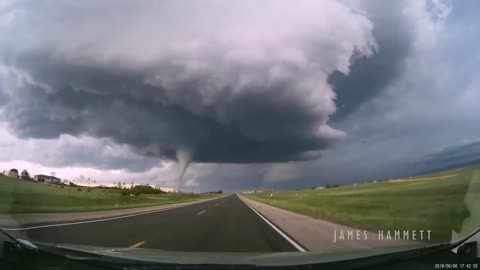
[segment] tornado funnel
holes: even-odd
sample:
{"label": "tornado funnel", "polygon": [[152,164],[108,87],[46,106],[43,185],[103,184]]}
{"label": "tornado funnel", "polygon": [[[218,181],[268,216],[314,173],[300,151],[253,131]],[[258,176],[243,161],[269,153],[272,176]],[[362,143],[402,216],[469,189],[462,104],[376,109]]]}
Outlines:
{"label": "tornado funnel", "polygon": [[191,162],[191,154],[189,151],[183,150],[178,150],[176,155],[179,166],[179,174],[177,180],[177,191],[180,191],[182,182],[182,179],[186,171],[186,170]]}

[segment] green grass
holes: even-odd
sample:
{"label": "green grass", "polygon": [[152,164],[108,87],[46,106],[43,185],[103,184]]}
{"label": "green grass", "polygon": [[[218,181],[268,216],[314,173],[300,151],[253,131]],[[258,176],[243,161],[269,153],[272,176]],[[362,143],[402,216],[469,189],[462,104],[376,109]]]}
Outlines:
{"label": "green grass", "polygon": [[[301,190],[278,192],[267,192],[245,195],[252,199],[295,212],[322,219],[328,220],[358,228],[376,231],[381,229],[385,230],[406,229],[432,229],[432,242],[439,242],[450,241],[452,229],[461,229],[463,220],[470,215],[464,201],[467,190],[473,198],[480,198],[480,164],[468,167],[409,178],[401,179],[413,181],[392,181],[362,184],[319,190]],[[420,179],[429,177],[445,177],[434,179]]]}
{"label": "green grass", "polygon": [[67,187],[61,188],[61,186],[27,181],[23,180],[0,176],[0,213],[41,213],[64,212],[77,212],[132,208],[159,205],[192,201],[207,198],[211,198],[218,195],[213,195],[182,193],[161,194],[161,195],[122,196],[118,190],[110,190],[95,188],[81,188],[80,192],[77,187]]}

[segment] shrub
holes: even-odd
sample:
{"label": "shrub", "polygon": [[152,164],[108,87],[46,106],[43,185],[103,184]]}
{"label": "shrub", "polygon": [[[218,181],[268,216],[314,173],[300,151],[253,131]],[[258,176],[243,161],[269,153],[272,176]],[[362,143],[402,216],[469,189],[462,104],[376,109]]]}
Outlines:
{"label": "shrub", "polygon": [[134,186],[134,187],[130,189],[129,193],[135,194],[137,196],[141,194],[162,194],[166,192],[161,191],[163,190],[153,188],[153,187],[146,185],[137,185],[139,186]]}

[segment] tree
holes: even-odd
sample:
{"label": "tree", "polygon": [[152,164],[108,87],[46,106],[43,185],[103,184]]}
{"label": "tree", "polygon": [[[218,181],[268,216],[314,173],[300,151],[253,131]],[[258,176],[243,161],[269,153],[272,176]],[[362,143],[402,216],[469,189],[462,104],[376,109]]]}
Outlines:
{"label": "tree", "polygon": [[18,170],[14,168],[10,169],[8,176],[10,177],[17,178],[18,178]]}
{"label": "tree", "polygon": [[21,173],[21,179],[29,180],[30,178],[30,176],[27,170],[25,168]]}

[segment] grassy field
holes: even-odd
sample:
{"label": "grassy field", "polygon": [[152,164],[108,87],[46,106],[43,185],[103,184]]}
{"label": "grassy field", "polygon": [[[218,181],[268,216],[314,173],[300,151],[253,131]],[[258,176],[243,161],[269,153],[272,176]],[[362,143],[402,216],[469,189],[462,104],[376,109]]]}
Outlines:
{"label": "grassy field", "polygon": [[[328,220],[358,228],[374,231],[381,229],[385,230],[406,229],[432,229],[432,242],[439,242],[450,241],[452,229],[461,229],[463,221],[469,215],[469,211],[464,201],[467,190],[470,198],[480,198],[480,164],[468,167],[408,178],[372,183],[345,186],[320,190],[300,190],[280,192],[267,192],[245,195],[252,199],[285,209],[317,218]],[[468,206],[472,207],[471,200]]]}
{"label": "grassy field", "polygon": [[71,212],[94,211],[140,207],[184,202],[213,197],[218,195],[191,194],[187,193],[171,194],[131,196],[122,196],[118,190],[111,190],[95,188],[84,188],[70,187],[66,186],[62,188],[58,185],[26,181],[2,176],[0,176],[0,213],[37,213],[60,212]]}

